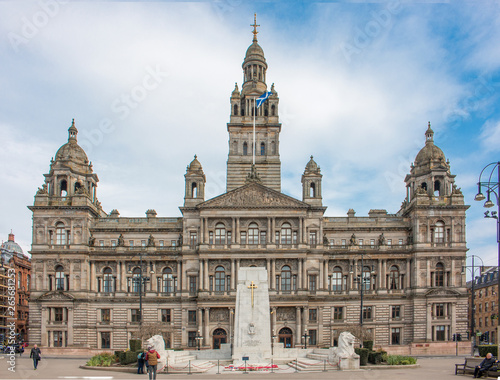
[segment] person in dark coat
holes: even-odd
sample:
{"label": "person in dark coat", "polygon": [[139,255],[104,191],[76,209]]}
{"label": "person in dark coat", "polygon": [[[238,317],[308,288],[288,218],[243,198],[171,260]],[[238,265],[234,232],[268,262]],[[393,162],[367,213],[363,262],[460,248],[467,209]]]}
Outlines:
{"label": "person in dark coat", "polygon": [[141,352],[138,356],[138,367],[137,374],[144,374],[145,355],[145,352]]}
{"label": "person in dark coat", "polygon": [[31,348],[30,356],[33,360],[34,370],[38,369],[37,368],[38,363],[41,359],[41,352],[40,348],[37,347],[37,345],[36,343],[32,349]]}
{"label": "person in dark coat", "polygon": [[491,353],[487,353],[486,357],[480,364],[480,365],[475,368],[474,374],[473,378],[479,378],[489,369],[494,365],[492,364],[498,363],[498,360],[495,359]]}

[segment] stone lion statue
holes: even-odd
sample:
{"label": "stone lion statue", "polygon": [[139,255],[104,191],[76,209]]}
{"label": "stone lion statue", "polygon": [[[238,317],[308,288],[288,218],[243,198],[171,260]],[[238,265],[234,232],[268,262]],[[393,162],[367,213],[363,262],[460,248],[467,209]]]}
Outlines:
{"label": "stone lion statue", "polygon": [[341,333],[338,339],[338,346],[334,350],[334,356],[344,359],[349,358],[355,358],[359,357],[354,350],[354,345],[356,338],[352,333],[346,331]]}
{"label": "stone lion statue", "polygon": [[159,352],[160,358],[158,361],[157,371],[162,371],[166,366],[168,353],[165,349],[165,343],[163,337],[160,335],[155,335],[150,338],[146,340],[147,346],[148,347],[153,347],[155,351]]}

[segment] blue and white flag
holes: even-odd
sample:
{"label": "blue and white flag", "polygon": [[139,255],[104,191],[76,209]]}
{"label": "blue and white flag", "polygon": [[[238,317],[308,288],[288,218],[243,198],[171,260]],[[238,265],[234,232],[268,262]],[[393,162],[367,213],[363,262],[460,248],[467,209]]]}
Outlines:
{"label": "blue and white flag", "polygon": [[267,100],[270,95],[272,95],[272,92],[266,92],[260,96],[256,101],[256,107],[258,108],[264,103],[266,99]]}

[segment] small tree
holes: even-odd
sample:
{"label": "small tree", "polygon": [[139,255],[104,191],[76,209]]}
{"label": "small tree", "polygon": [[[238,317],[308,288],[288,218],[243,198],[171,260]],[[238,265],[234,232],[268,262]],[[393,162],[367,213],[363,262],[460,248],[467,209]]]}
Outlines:
{"label": "small tree", "polygon": [[160,335],[164,336],[163,332],[168,332],[172,330],[170,327],[166,327],[163,323],[157,322],[155,323],[143,323],[140,328],[136,331],[132,333],[132,337],[140,340],[144,342],[150,338],[155,335]]}

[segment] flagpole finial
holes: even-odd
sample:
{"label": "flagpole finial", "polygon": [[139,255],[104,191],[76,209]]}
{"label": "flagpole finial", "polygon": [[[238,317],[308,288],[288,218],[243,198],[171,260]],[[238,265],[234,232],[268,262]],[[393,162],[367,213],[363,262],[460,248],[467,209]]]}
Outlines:
{"label": "flagpole finial", "polygon": [[252,26],[254,28],[252,32],[254,36],[253,38],[253,42],[257,42],[257,33],[258,35],[257,27],[260,27],[260,25],[256,24],[256,13],[254,13],[254,24],[249,26]]}

